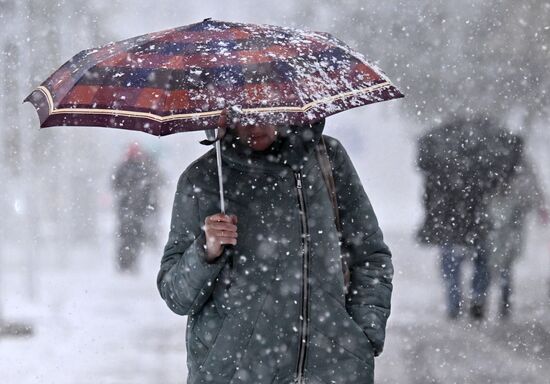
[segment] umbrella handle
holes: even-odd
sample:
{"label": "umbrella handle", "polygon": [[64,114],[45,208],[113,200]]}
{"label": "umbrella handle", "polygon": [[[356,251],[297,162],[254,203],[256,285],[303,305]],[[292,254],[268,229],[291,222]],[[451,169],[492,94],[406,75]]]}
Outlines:
{"label": "umbrella handle", "polygon": [[220,200],[220,204],[221,212],[225,214],[224,188],[223,185],[222,163],[221,152],[221,147],[220,140],[217,140],[215,144],[216,153],[217,159],[217,167],[219,184]]}
{"label": "umbrella handle", "polygon": [[221,144],[219,139],[217,139],[218,134],[215,129],[207,129],[206,132],[207,139],[211,141],[215,141],[215,146],[217,161],[217,169],[219,185],[220,201],[220,206],[221,212],[225,214],[225,205],[224,196],[223,177],[222,167],[221,148]]}

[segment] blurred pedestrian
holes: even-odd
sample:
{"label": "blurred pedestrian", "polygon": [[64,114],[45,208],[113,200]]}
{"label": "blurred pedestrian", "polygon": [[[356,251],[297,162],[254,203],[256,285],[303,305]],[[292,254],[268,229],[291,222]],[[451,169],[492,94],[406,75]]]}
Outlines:
{"label": "blurred pedestrian", "polygon": [[137,143],[133,142],[129,146],[125,158],[117,167],[112,181],[117,207],[118,228],[117,235],[117,252],[116,265],[120,271],[136,272],[138,267],[137,262],[144,247],[152,238],[146,231],[148,228],[147,221],[155,217],[157,209],[159,188],[162,177],[155,159],[150,155]]}
{"label": "blurred pedestrian", "polygon": [[419,240],[423,243],[439,247],[441,270],[446,289],[447,311],[449,318],[457,318],[463,312],[463,296],[461,286],[461,269],[465,259],[470,259],[474,264],[470,295],[471,299],[469,310],[473,318],[480,319],[484,318],[490,275],[488,261],[490,249],[488,234],[492,224],[487,209],[488,198],[503,181],[504,175],[510,174],[515,158],[509,143],[509,135],[485,116],[469,118],[457,118],[433,129],[420,138],[418,152],[418,165],[424,176],[425,184],[424,198],[425,220],[419,231]]}
{"label": "blurred pedestrian", "polygon": [[[222,141],[226,197],[229,214],[219,212],[215,152],[211,151],[190,165],[180,178],[175,198],[171,229],[158,278],[159,291],[172,311],[189,316],[187,332],[188,383],[282,383],[303,382],[373,383],[374,356],[380,354],[384,345],[386,321],[389,315],[393,271],[390,251],[385,244],[375,215],[351,161],[339,141],[322,135],[324,123],[306,127],[275,126],[267,124],[240,125],[229,131]],[[323,156],[333,167],[334,196],[323,178]],[[351,272],[347,296],[345,286],[347,267]],[[341,262],[341,254],[349,255],[347,265]],[[339,200],[335,208],[331,196]]]}
{"label": "blurred pedestrian", "polygon": [[534,169],[525,151],[522,138],[518,136],[515,140],[517,144],[517,149],[520,159],[507,182],[502,184],[495,195],[490,198],[489,211],[494,225],[489,235],[491,247],[491,262],[492,272],[499,283],[500,290],[499,313],[505,319],[510,315],[513,273],[513,266],[516,260],[521,256],[523,248],[527,215],[531,211],[536,210],[542,222],[548,224],[548,212],[540,185]]}

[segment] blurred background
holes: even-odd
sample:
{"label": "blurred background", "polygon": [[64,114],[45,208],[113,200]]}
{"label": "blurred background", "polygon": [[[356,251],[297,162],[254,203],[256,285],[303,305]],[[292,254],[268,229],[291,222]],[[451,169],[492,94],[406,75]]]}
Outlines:
{"label": "blurred background", "polygon": [[[81,50],[141,34],[196,22],[208,17],[229,21],[273,24],[328,32],[338,37],[379,65],[405,94],[407,98],[344,112],[328,119],[325,133],[342,140],[359,172],[394,255],[396,269],[393,307],[384,355],[377,359],[377,383],[547,383],[550,376],[550,310],[549,306],[550,238],[547,228],[530,218],[524,255],[517,263],[514,313],[510,322],[499,322],[492,306],[484,323],[474,323],[466,318],[451,322],[446,317],[443,287],[439,273],[437,250],[418,245],[414,237],[423,218],[422,177],[416,166],[417,140],[427,130],[460,113],[480,112],[492,115],[513,132],[522,135],[543,190],[548,190],[550,179],[550,2],[542,0],[385,1],[356,0],[332,1],[166,1],[0,0],[0,325],[6,325],[0,336],[0,378],[6,383],[184,383],[186,375],[185,352],[185,319],[172,314],[158,296],[155,280],[169,226],[170,211],[178,175],[208,148],[198,145],[203,133],[177,134],[161,138],[113,129],[60,127],[41,130],[34,107],[21,101],[53,71]],[[153,235],[139,261],[139,273],[122,275],[116,272],[116,205],[111,181],[131,142],[137,142],[156,163],[163,182],[159,184]]]}

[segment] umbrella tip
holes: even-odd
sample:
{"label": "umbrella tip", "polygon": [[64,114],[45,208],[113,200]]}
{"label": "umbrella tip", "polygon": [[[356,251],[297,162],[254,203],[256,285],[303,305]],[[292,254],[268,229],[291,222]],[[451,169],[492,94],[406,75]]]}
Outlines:
{"label": "umbrella tip", "polygon": [[31,102],[31,97],[34,91],[33,92],[23,99],[22,104],[26,103],[27,102]]}

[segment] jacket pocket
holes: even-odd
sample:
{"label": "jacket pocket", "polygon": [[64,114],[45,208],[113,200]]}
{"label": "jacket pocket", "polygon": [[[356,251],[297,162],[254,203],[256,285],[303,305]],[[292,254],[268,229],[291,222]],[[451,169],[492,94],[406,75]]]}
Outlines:
{"label": "jacket pocket", "polygon": [[189,330],[188,341],[188,359],[190,362],[191,366],[198,367],[202,365],[208,356],[219,334],[224,322],[225,318],[219,314],[212,300],[209,300],[193,321]]}
{"label": "jacket pocket", "polygon": [[361,327],[351,316],[343,305],[334,297],[324,292],[321,294],[318,289],[316,296],[316,300],[315,304],[312,308],[312,315],[325,320],[321,321],[313,321],[313,325],[321,335],[328,339],[334,344],[363,361],[372,366],[374,362],[374,353],[372,344],[366,334]]}
{"label": "jacket pocket", "polygon": [[206,374],[215,377],[228,377],[232,375],[236,366],[237,361],[240,357],[237,338],[238,336],[234,334],[235,328],[234,322],[230,321],[232,317],[224,317],[216,336],[203,361],[198,368],[202,375]]}
{"label": "jacket pocket", "polygon": [[311,373],[324,383],[359,383],[372,384],[374,373],[374,361],[372,357],[372,353],[367,349],[362,349],[350,348],[349,344],[345,345],[341,345],[339,340],[329,337],[319,330],[313,329],[311,336],[308,352],[309,365],[314,368]]}

